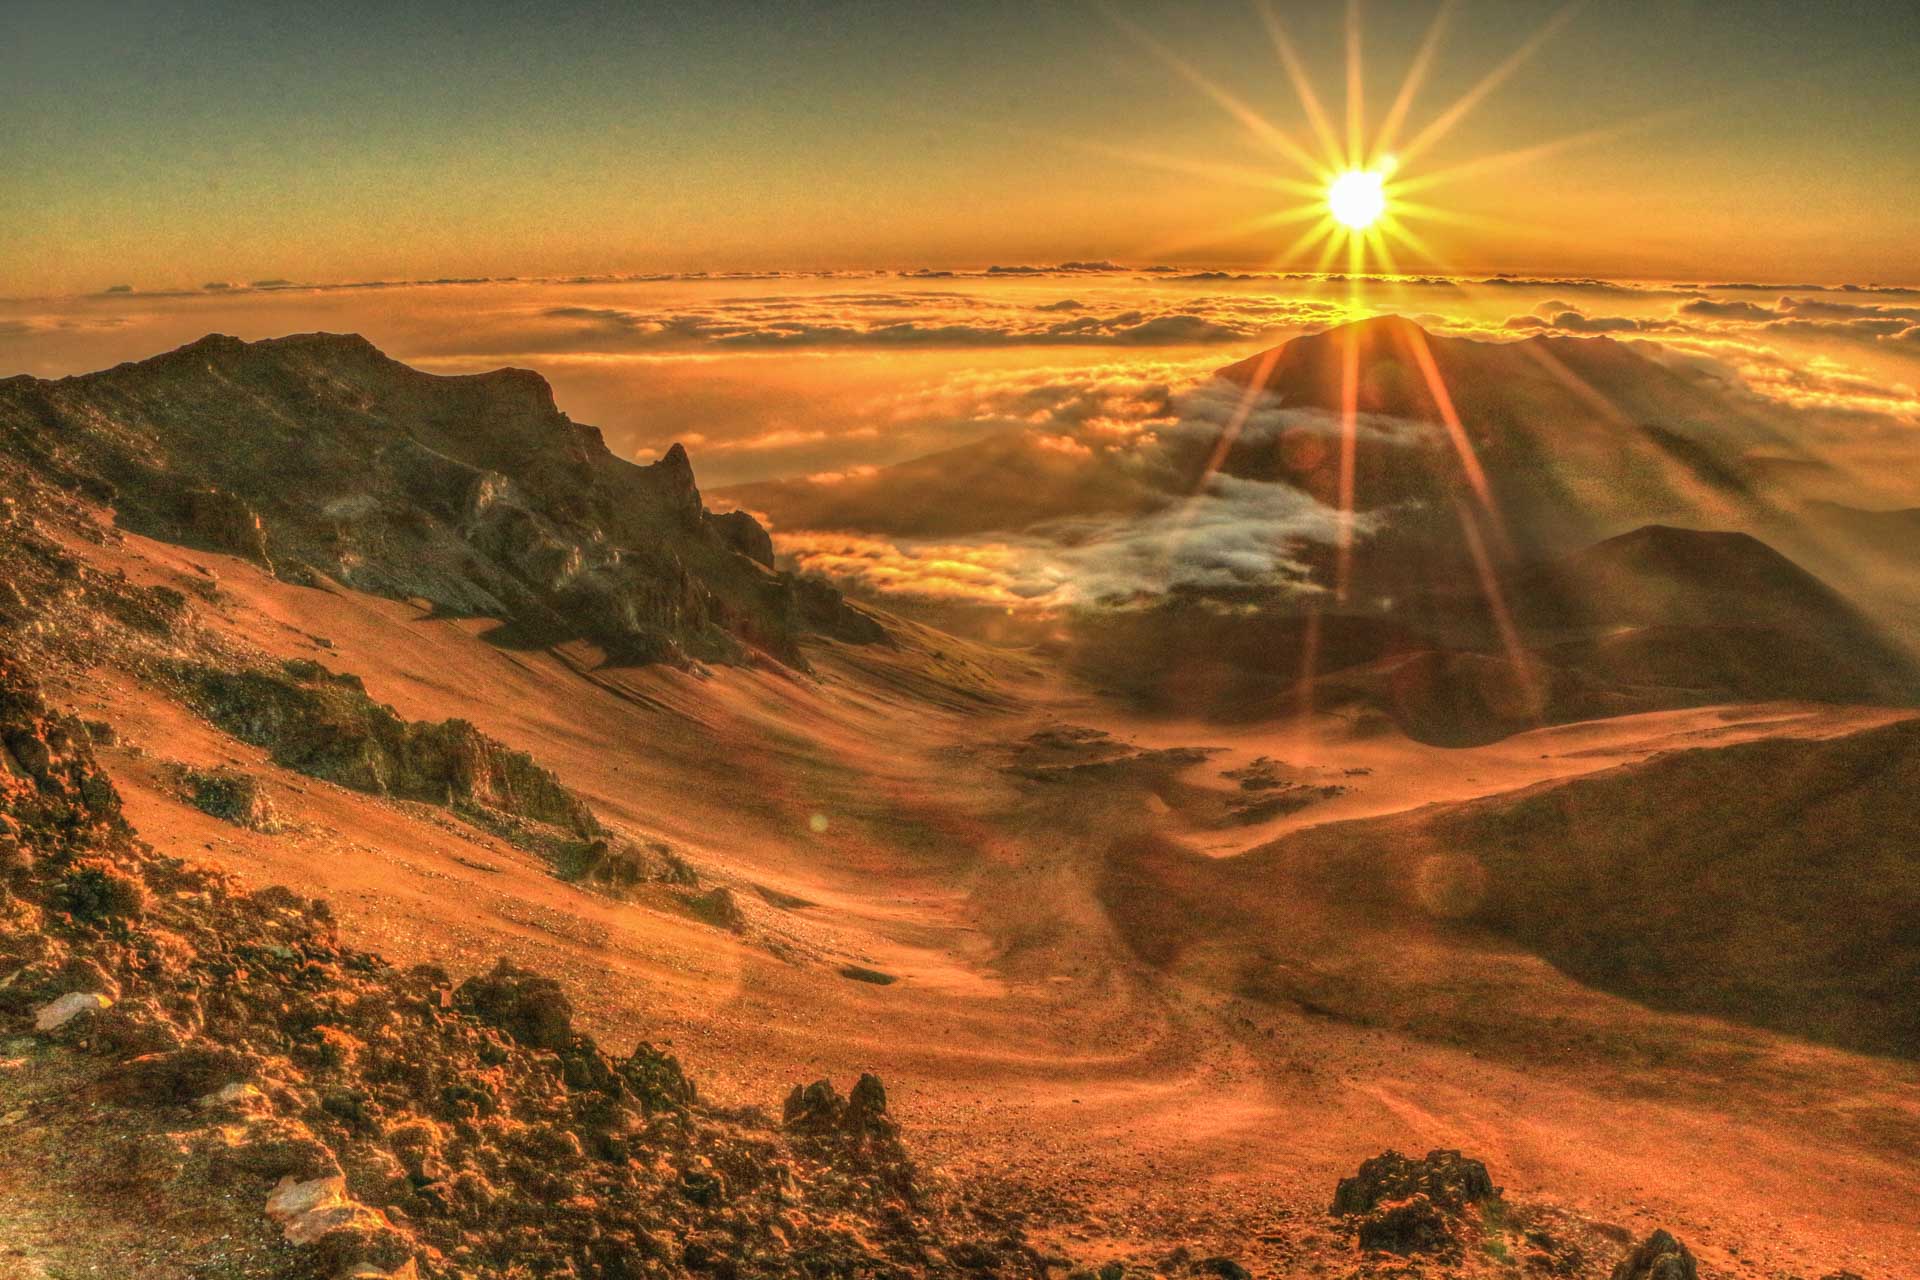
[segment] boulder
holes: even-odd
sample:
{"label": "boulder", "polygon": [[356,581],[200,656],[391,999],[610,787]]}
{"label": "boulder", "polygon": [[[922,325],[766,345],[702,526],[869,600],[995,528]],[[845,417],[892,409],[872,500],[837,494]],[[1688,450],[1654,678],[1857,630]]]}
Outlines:
{"label": "boulder", "polygon": [[1661,1229],[1655,1231],[1633,1251],[1617,1263],[1611,1274],[1611,1280],[1697,1280],[1697,1267],[1695,1259],[1686,1246],[1665,1230]]}
{"label": "boulder", "polygon": [[48,1033],[63,1027],[74,1020],[109,1008],[113,1002],[110,998],[97,992],[71,992],[56,999],[36,1011],[34,1027],[37,1032]]}
{"label": "boulder", "polygon": [[688,904],[693,913],[707,923],[723,928],[736,931],[744,927],[745,917],[731,891],[723,886],[718,886],[705,893],[689,899]]}
{"label": "boulder", "polygon": [[827,1078],[805,1086],[795,1086],[786,1099],[783,1108],[783,1123],[790,1129],[811,1133],[824,1133],[839,1130],[846,1114],[847,1104]]}
{"label": "boulder", "polygon": [[1340,1181],[1330,1210],[1335,1216],[1356,1219],[1356,1235],[1361,1248],[1402,1254],[1453,1253],[1461,1246],[1461,1221],[1479,1204],[1499,1197],[1483,1163],[1453,1150],[1434,1150],[1418,1161],[1391,1150],[1364,1162],[1356,1175]]}
{"label": "boulder", "polygon": [[184,778],[192,803],[203,812],[237,825],[260,831],[269,831],[276,825],[273,805],[256,778],[241,771],[228,769],[189,771]]}
{"label": "boulder", "polygon": [[896,1127],[888,1113],[885,1089],[881,1081],[871,1073],[863,1073],[850,1093],[843,1124],[852,1133],[892,1135]]}
{"label": "boulder", "polygon": [[1391,1150],[1364,1162],[1355,1176],[1340,1180],[1330,1211],[1336,1216],[1350,1216],[1368,1213],[1384,1202],[1402,1200],[1424,1193],[1437,1207],[1457,1213],[1469,1205],[1499,1196],[1482,1161],[1466,1157],[1457,1150],[1433,1150],[1423,1159],[1417,1161]]}
{"label": "boulder", "polygon": [[556,980],[519,968],[502,958],[491,973],[467,979],[454,993],[453,1006],[499,1028],[528,1047],[558,1050],[572,1043],[572,1004]]}

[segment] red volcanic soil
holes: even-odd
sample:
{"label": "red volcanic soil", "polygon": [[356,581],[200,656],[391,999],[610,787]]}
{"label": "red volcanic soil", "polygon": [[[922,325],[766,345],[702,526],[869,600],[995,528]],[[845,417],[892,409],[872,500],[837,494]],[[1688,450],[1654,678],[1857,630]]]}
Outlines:
{"label": "red volcanic soil", "polygon": [[[740,904],[742,929],[715,928],[657,886],[620,899],[557,879],[548,863],[435,807],[380,800],[280,768],[120,669],[50,673],[49,696],[119,730],[103,755],[135,828],[157,847],[331,900],[347,942],[468,975],[504,956],[558,977],[602,1043],[668,1042],[721,1101],[768,1104],[764,1082],[879,1072],[913,1150],[984,1203],[1025,1210],[1031,1230],[1077,1257],[1228,1251],[1262,1275],[1338,1264],[1327,1204],[1335,1181],[1384,1148],[1460,1147],[1484,1159],[1506,1190],[1641,1235],[1662,1225],[1688,1242],[1711,1275],[1920,1274],[1920,1072],[1911,1061],[1834,1049],[1734,1020],[1660,1010],[1576,981],[1505,934],[1406,906],[1405,894],[1356,892],[1272,851],[1280,837],[1369,840],[1393,815],[1496,798],[1692,746],[1835,737],[1892,722],[1905,713],[1807,704],[1702,708],[1567,725],[1453,751],[1324,718],[1274,728],[1141,719],[1062,685],[1016,657],[911,629],[898,649],[808,642],[813,675],[770,669],[608,669],[589,648],[513,649],[488,642],[485,622],[447,620],[403,602],[278,582],[250,563],[135,538],[72,550],[141,584],[219,584],[203,620],[238,643],[360,675],[370,695],[411,719],[464,718],[553,771],[622,836],[667,843]],[[178,767],[220,765],[258,777],[284,826],[270,835],[211,818],[182,797]],[[1247,796],[1297,797],[1248,817]],[[1195,889],[1223,885],[1234,901],[1198,899]]]}

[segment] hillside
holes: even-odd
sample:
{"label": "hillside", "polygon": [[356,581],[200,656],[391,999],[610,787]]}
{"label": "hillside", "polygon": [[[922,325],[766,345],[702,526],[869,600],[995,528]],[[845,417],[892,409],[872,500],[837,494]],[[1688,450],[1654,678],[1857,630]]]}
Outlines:
{"label": "hillside", "polygon": [[793,663],[801,635],[818,632],[868,642],[881,638],[880,626],[821,586],[775,571],[765,532],[746,515],[706,513],[683,448],[644,468],[613,457],[595,429],[570,422],[539,375],[515,368],[457,378],[426,375],[390,359],[357,336],[316,333],[250,343],[215,335],[151,359],[60,381],[0,380],[0,451],[46,478],[109,503],[130,529],[247,557],[298,583],[322,576],[394,598],[420,597],[447,614],[498,618],[503,643],[589,638],[620,661],[739,660],[756,651]]}

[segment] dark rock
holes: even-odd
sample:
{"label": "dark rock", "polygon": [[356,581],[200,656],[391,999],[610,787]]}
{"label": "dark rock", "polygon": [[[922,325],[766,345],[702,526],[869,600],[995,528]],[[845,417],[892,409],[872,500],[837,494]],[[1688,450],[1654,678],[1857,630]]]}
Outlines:
{"label": "dark rock", "polygon": [[270,831],[276,826],[273,805],[256,778],[237,770],[218,769],[207,771],[190,771],[184,776],[193,804],[204,812],[237,825],[260,831]]}
{"label": "dark rock", "polygon": [[453,1006],[497,1027],[529,1047],[559,1050],[572,1043],[572,1005],[557,981],[517,967],[503,958],[488,975],[471,977],[455,990]]}
{"label": "dark rock", "polygon": [[185,497],[183,520],[189,541],[206,548],[232,553],[271,568],[265,526],[259,514],[244,501],[232,494],[213,488],[192,490]]}
{"label": "dark rock", "polygon": [[1220,1277],[1224,1280],[1251,1280],[1251,1274],[1244,1266],[1232,1259],[1217,1256],[1202,1259],[1194,1263],[1192,1269],[1195,1273],[1212,1275]]}
{"label": "dark rock", "polygon": [[630,1089],[648,1112],[686,1108],[696,1102],[696,1089],[684,1073],[677,1058],[643,1041],[621,1065],[620,1072]]}
{"label": "dark rock", "polygon": [[97,494],[113,493],[116,519],[142,532],[233,552],[273,566],[284,579],[313,582],[325,574],[393,599],[423,598],[445,613],[505,618],[515,640],[589,639],[620,660],[740,661],[759,654],[803,666],[800,642],[810,631],[850,639],[885,637],[871,617],[852,609],[830,587],[774,571],[767,534],[747,515],[707,516],[686,450],[677,444],[651,466],[637,466],[611,453],[597,429],[574,423],[558,410],[547,382],[525,369],[440,378],[401,365],[354,335],[306,334],[251,343],[214,335],[162,356],[71,379],[0,379],[0,449]]}
{"label": "dark rock", "polygon": [[744,927],[745,918],[732,892],[724,886],[717,886],[706,893],[689,899],[688,905],[697,917],[710,924],[731,930],[738,930]]}
{"label": "dark rock", "polygon": [[1365,1214],[1384,1202],[1401,1200],[1424,1193],[1436,1206],[1456,1214],[1468,1206],[1499,1196],[1483,1163],[1454,1150],[1435,1150],[1417,1161],[1391,1150],[1364,1162],[1355,1176],[1340,1180],[1330,1211],[1338,1217]]}
{"label": "dark rock", "polygon": [[1687,1248],[1664,1229],[1655,1231],[1631,1253],[1621,1260],[1612,1271],[1611,1280],[1697,1280],[1697,1267],[1695,1259]]}
{"label": "dark rock", "polygon": [[1357,1219],[1356,1230],[1360,1247],[1403,1254],[1456,1252],[1460,1244],[1460,1220],[1477,1205],[1499,1196],[1483,1164],[1456,1151],[1436,1150],[1417,1161],[1391,1150],[1364,1162],[1356,1175],[1340,1181],[1330,1210],[1335,1216]]}
{"label": "dark rock", "polygon": [[845,1117],[847,1104],[828,1079],[823,1079],[805,1086],[795,1086],[785,1101],[783,1108],[783,1122],[788,1128],[811,1133],[831,1132],[841,1128]]}
{"label": "dark rock", "polygon": [[1360,1248],[1406,1254],[1445,1252],[1454,1246],[1453,1219],[1425,1194],[1416,1194],[1406,1199],[1386,1202],[1360,1217],[1357,1237]]}
{"label": "dark rock", "polygon": [[850,1132],[870,1134],[892,1134],[895,1130],[894,1122],[888,1114],[885,1089],[881,1081],[873,1074],[863,1073],[849,1094],[844,1124]]}
{"label": "dark rock", "polygon": [[726,544],[741,554],[769,568],[774,566],[774,550],[770,535],[751,514],[745,511],[733,511],[707,515],[706,520]]}

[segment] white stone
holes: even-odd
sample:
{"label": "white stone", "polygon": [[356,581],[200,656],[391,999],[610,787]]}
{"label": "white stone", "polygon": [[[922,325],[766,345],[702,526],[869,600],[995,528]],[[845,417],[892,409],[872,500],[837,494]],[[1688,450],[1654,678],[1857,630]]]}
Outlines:
{"label": "white stone", "polygon": [[43,1033],[55,1030],[83,1014],[91,1014],[110,1007],[113,1002],[108,996],[94,992],[73,992],[60,997],[44,1006],[36,1013],[35,1030]]}
{"label": "white stone", "polygon": [[264,1094],[254,1085],[243,1082],[232,1082],[197,1099],[196,1105],[206,1109],[227,1106],[245,1106],[264,1098]]}
{"label": "white stone", "polygon": [[285,1177],[269,1197],[266,1204],[266,1214],[281,1225],[286,1240],[293,1245],[310,1244],[335,1229],[346,1227],[372,1228],[390,1226],[384,1215],[353,1199],[347,1192],[344,1176],[334,1175],[303,1181]]}

